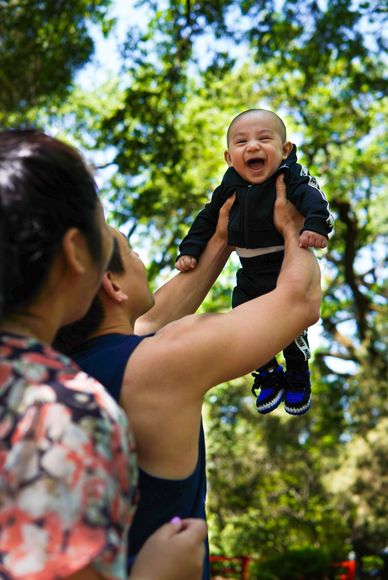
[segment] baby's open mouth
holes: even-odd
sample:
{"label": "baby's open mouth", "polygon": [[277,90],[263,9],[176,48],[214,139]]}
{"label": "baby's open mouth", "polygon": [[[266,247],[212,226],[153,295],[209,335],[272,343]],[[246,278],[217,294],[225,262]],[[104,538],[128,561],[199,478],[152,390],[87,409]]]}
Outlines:
{"label": "baby's open mouth", "polygon": [[263,168],[264,164],[264,160],[262,159],[256,158],[258,159],[251,159],[247,161],[247,165],[252,169],[258,170],[259,169]]}

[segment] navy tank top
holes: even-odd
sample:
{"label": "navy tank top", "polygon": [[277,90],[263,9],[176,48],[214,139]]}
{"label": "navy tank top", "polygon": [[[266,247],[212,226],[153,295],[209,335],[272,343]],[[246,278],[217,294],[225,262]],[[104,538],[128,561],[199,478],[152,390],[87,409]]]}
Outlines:
{"label": "navy tank top", "polygon": [[[170,521],[175,515],[182,518],[195,517],[206,519],[205,507],[206,493],[206,468],[205,445],[203,427],[201,422],[197,466],[190,476],[181,480],[172,480],[155,477],[139,468],[139,478],[140,500],[131,525],[129,536],[129,569],[134,559],[148,537],[162,525]],[[86,373],[94,377],[105,386],[115,400],[119,402],[122,382],[126,365],[133,351],[146,336],[115,334],[108,334],[90,340],[76,353],[71,356]],[[206,541],[206,552],[204,564],[203,580],[210,580],[208,539]]]}

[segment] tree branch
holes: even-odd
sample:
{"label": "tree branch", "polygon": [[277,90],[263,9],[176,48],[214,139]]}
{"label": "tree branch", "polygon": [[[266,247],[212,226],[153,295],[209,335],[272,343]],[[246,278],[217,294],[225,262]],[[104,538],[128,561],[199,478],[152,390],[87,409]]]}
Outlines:
{"label": "tree branch", "polygon": [[331,318],[326,318],[322,320],[323,327],[330,333],[334,340],[335,340],[348,351],[350,357],[355,360],[358,360],[357,353],[357,349],[355,345],[351,339],[341,333],[338,329],[336,324]]}
{"label": "tree branch", "polygon": [[344,266],[345,281],[349,286],[352,292],[354,298],[355,312],[355,317],[358,331],[361,341],[365,339],[367,331],[367,322],[366,315],[369,309],[370,302],[366,296],[360,291],[356,275],[354,271],[354,265],[357,253],[356,242],[359,234],[359,230],[356,217],[352,217],[352,212],[350,204],[346,201],[334,200],[331,204],[337,209],[340,219],[346,227],[345,234],[345,243]]}

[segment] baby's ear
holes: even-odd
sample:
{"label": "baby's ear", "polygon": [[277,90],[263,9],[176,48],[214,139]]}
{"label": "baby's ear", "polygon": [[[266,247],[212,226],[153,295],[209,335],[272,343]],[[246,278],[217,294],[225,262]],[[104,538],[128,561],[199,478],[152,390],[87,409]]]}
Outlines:
{"label": "baby's ear", "polygon": [[291,141],[285,141],[283,145],[283,159],[286,159],[289,155],[291,152],[293,145]]}
{"label": "baby's ear", "polygon": [[230,154],[228,150],[227,149],[224,153],[224,158],[226,162],[229,167],[233,166],[232,160]]}

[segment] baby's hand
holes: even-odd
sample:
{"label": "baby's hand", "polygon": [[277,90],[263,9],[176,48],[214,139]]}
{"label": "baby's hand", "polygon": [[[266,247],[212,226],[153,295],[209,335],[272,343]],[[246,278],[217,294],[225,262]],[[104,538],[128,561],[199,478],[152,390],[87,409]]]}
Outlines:
{"label": "baby's hand", "polygon": [[300,236],[299,241],[299,247],[304,248],[312,247],[313,248],[317,248],[321,249],[327,247],[327,238],[324,236],[315,232],[304,230]]}
{"label": "baby's hand", "polygon": [[175,267],[181,272],[185,272],[190,270],[195,269],[195,268],[197,264],[197,260],[195,257],[187,255],[182,255],[184,256],[180,256],[176,262]]}

